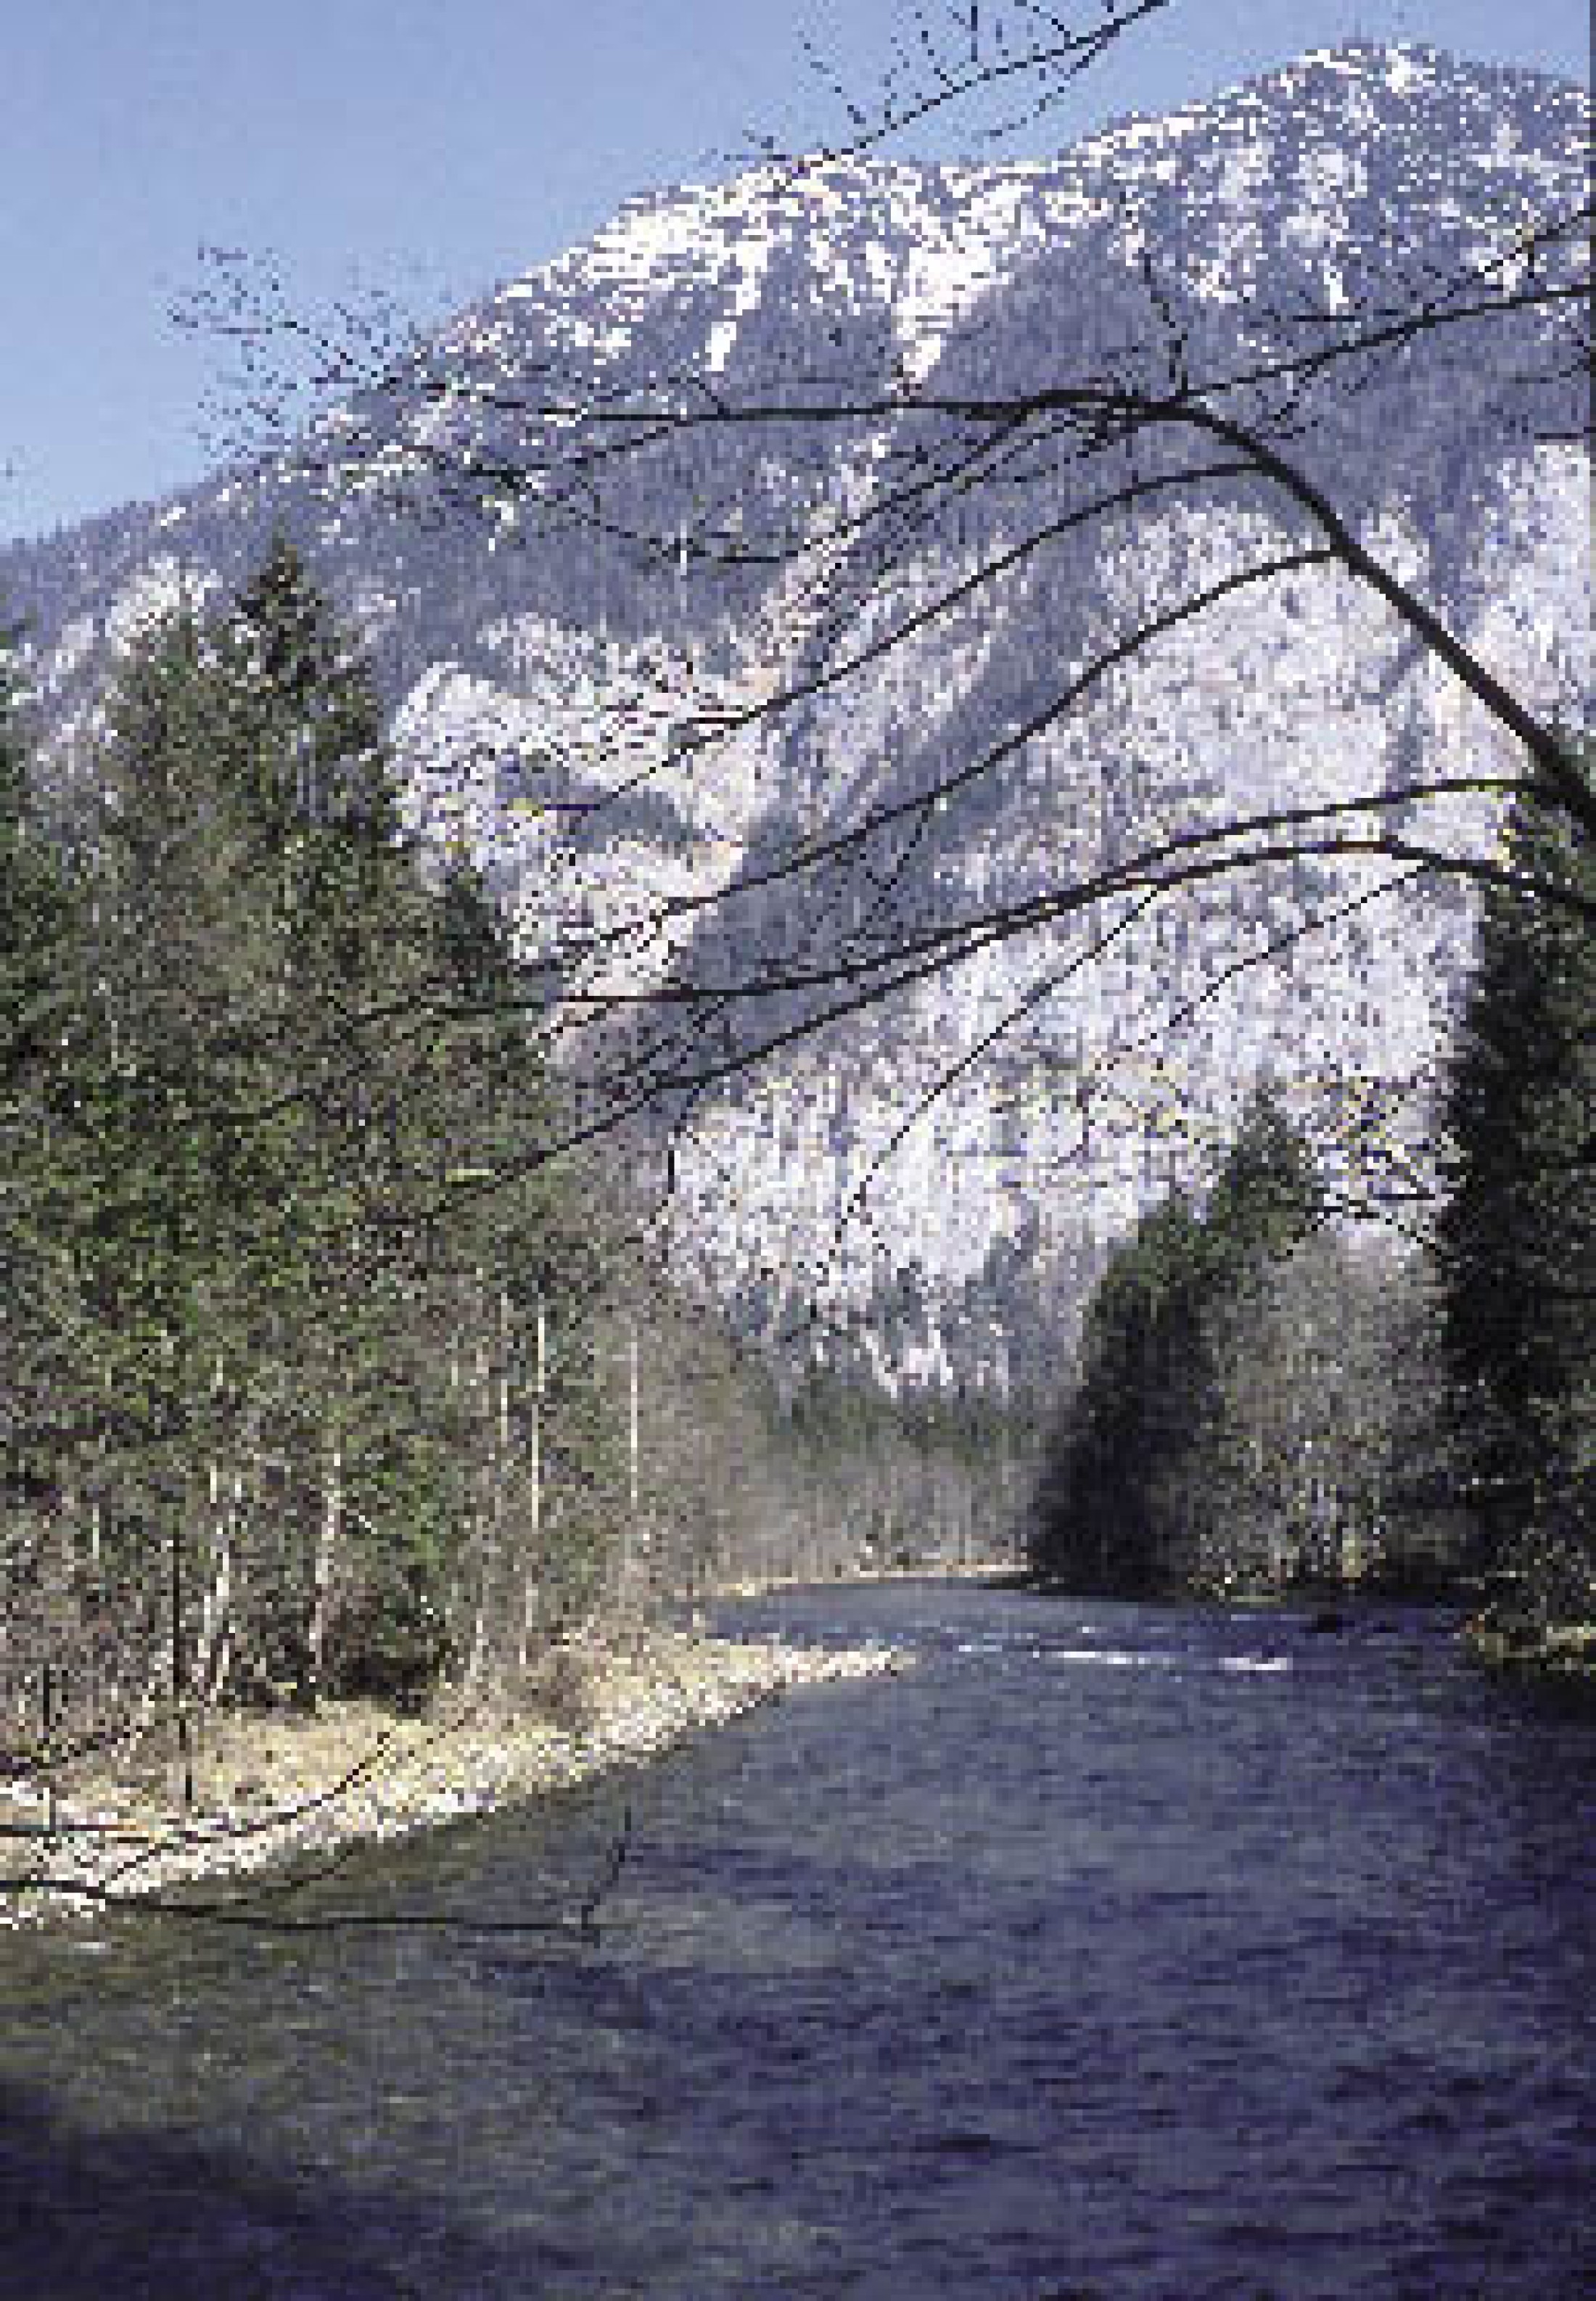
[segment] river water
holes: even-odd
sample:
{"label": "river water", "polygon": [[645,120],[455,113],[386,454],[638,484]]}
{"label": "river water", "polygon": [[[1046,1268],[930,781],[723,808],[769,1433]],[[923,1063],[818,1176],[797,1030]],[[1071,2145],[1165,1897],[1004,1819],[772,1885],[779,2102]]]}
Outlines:
{"label": "river water", "polygon": [[933,1583],[784,1594],[723,1609],[722,1627],[824,1644],[902,1643],[920,1657],[913,1675],[806,1689],[635,1773],[540,1807],[381,1850],[273,1908],[523,1919],[577,1902],[603,1871],[629,1800],[629,1850],[594,1943],[422,1929],[257,1936],[146,1919],[98,1945],[0,1937],[0,2292],[7,2301],[1577,2301],[1596,2292],[1596,1719],[1532,1691],[1482,1680],[1457,1658],[1443,1615],[1365,1606],[1341,1636],[1312,1635],[1307,1613],[1158,1609]]}

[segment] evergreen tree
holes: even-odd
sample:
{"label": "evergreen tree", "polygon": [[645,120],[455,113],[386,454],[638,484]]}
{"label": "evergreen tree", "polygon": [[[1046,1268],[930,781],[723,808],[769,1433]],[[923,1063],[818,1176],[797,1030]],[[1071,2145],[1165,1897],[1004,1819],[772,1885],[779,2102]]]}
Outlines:
{"label": "evergreen tree", "polygon": [[1324,1194],[1307,1139],[1291,1118],[1274,1087],[1266,1082],[1254,1090],[1244,1109],[1237,1135],[1224,1160],[1207,1206],[1204,1227],[1210,1246],[1230,1271],[1286,1253],[1313,1231],[1324,1216]]}
{"label": "evergreen tree", "polygon": [[38,1068],[58,1033],[56,1021],[63,989],[59,980],[60,953],[68,922],[68,891],[62,868],[38,824],[33,801],[21,710],[22,683],[16,660],[17,631],[0,626],[0,1091],[10,1092]]}
{"label": "evergreen tree", "polygon": [[[1596,930],[1589,915],[1555,899],[1558,889],[1596,905],[1596,853],[1567,820],[1526,792],[1516,799],[1505,832],[1504,859],[1529,885],[1489,885],[1483,899],[1475,968],[1456,1035],[1442,1109],[1444,1198],[1436,1229],[1443,1284],[1444,1336],[1458,1432],[1487,1565],[1518,1572],[1530,1605],[1548,1614],[1589,1608],[1596,1569]],[[1589,779],[1593,752],[1588,743],[1575,752]]]}
{"label": "evergreen tree", "polygon": [[[592,1599],[611,1560],[625,1495],[622,1405],[614,1378],[624,1351],[614,1254],[606,1243],[618,1218],[605,1205],[596,1167],[577,1176],[570,1157],[554,1155],[564,1118],[531,1027],[539,1006],[517,966],[507,926],[474,865],[458,849],[448,858],[439,892],[436,958],[444,1005],[430,1058],[440,1144],[461,1188],[451,1230],[459,1348],[471,1351],[509,1387],[508,1412],[477,1421],[480,1504],[471,1512],[477,1544],[471,1646],[483,1667],[489,1622],[509,1636],[536,1580],[547,1581],[552,1617]],[[512,1530],[529,1526],[527,1447],[530,1386],[537,1378],[539,1329],[558,1335],[557,1356],[544,1367],[550,1436],[543,1472],[557,1474],[539,1512],[533,1555]]]}
{"label": "evergreen tree", "polygon": [[1083,1326],[1078,1383],[1050,1447],[1033,1511],[1032,1564],[1047,1578],[1085,1586],[1132,1590],[1186,1586],[1198,1574],[1204,1544],[1203,1488],[1219,1443],[1222,1393],[1215,1341],[1219,1307],[1241,1298],[1262,1266],[1290,1251],[1319,1221],[1323,1201],[1308,1147],[1270,1088],[1255,1092],[1200,1215],[1179,1192],[1153,1207],[1111,1258],[1089,1302]]}
{"label": "evergreen tree", "polygon": [[1218,1402],[1200,1480],[1197,1577],[1205,1587],[1277,1586],[1283,1579],[1438,1583],[1456,1569],[1458,1544],[1447,1513],[1435,1510],[1445,1474],[1432,1273],[1425,1258],[1400,1259],[1349,1243],[1326,1226],[1266,1263],[1213,1310],[1207,1338],[1217,1377]]}
{"label": "evergreen tree", "polygon": [[14,632],[0,628],[0,1422],[7,1491],[14,1501],[48,1496],[56,1485],[59,1465],[52,1435],[73,1392],[69,1272],[53,1240],[46,1210],[61,1184],[52,1115],[73,1027],[70,891],[61,866],[38,823],[31,788]]}
{"label": "evergreen tree", "polygon": [[[9,1152],[0,1215],[7,1467],[26,1473],[70,1552],[84,1535],[129,1651],[129,1691],[165,1686],[180,1705],[232,1692],[419,1694],[447,1667],[488,1684],[604,1586],[624,1488],[626,1411],[600,1299],[612,1274],[597,1192],[555,1148],[562,1123],[506,927],[478,873],[459,855],[438,873],[405,848],[372,689],[288,546],[278,543],[258,578],[220,620],[180,613],[144,632],[121,663],[100,748],[100,800],[79,884],[65,881],[34,828],[12,715],[0,707],[1,1113]],[[39,1559],[38,1540],[13,1541],[7,1514],[5,1555]]]}
{"label": "evergreen tree", "polygon": [[74,1155],[87,1188],[71,1243],[94,1364],[114,1566],[132,1598],[164,1627],[167,1691],[187,1702],[214,1644],[201,1627],[227,1600],[237,1530],[219,1502],[238,1474],[239,1423],[262,1352],[262,1270],[291,1204],[291,1161],[271,1161],[251,1117],[281,1084],[263,1042],[272,935],[270,890],[254,870],[249,820],[232,771],[238,735],[230,683],[210,637],[191,613],[179,613],[144,634],[121,665],[100,754],[101,805],[86,901],[85,953],[91,983],[88,1025],[75,1092]]}
{"label": "evergreen tree", "polygon": [[[415,1409],[409,1368],[416,1343],[415,1243],[406,1227],[401,1134],[417,1135],[435,1114],[411,1102],[407,1038],[430,992],[430,903],[398,838],[398,810],[372,681],[347,644],[294,548],[280,536],[221,626],[221,644],[236,712],[235,785],[247,806],[256,872],[272,891],[273,1047],[293,1174],[286,1193],[292,1210],[272,1270],[273,1328],[291,1347],[296,1378],[279,1383],[272,1418],[280,1445],[297,1464],[294,1497],[300,1539],[264,1600],[270,1678],[291,1679],[304,1697],[363,1671],[373,1690],[393,1693],[431,1674],[445,1656],[438,1586],[450,1512],[442,1468],[424,1468],[407,1421]],[[361,1623],[384,1653],[360,1653]],[[399,1596],[390,1605],[372,1598],[374,1584]]]}
{"label": "evergreen tree", "polygon": [[[85,1187],[70,1244],[119,1509],[132,1535],[129,1573],[171,1615],[197,1687],[217,1692],[234,1676],[315,1690],[326,1640],[330,1577],[348,1502],[351,1399],[387,1395],[409,1310],[392,1279],[390,1225],[370,1138],[387,1053],[363,1027],[363,1012],[405,984],[405,949],[425,943],[429,907],[405,858],[375,843],[369,813],[355,824],[303,821],[274,762],[293,755],[292,715],[241,646],[239,623],[216,630],[180,615],[145,636],[125,661],[110,706],[86,938],[92,1027],[76,1070],[71,1137]],[[369,757],[371,725],[351,712],[345,719],[369,791],[380,766]]]}
{"label": "evergreen tree", "polygon": [[577,1308],[597,1285],[596,1229],[570,1212],[571,1183],[541,1155],[556,1125],[544,1067],[525,1029],[525,1000],[504,920],[476,871],[459,853],[438,874],[405,849],[372,682],[346,645],[292,548],[280,540],[228,622],[229,659],[244,699],[245,765],[263,854],[275,854],[285,961],[280,1039],[309,1120],[299,1193],[321,1208],[313,1263],[298,1271],[299,1365],[313,1376],[294,1412],[295,1445],[319,1466],[309,1484],[303,1682],[392,1694],[415,1689],[450,1660],[477,1674],[520,1646],[531,1578],[545,1570],[555,1510],[538,1510],[539,1557],[526,1555],[517,1504],[525,1479],[525,1382],[538,1311],[559,1324],[558,1417],[568,1450],[548,1447],[539,1468],[592,1468],[590,1388],[579,1371],[592,1351]]}
{"label": "evergreen tree", "polygon": [[280,531],[257,573],[238,595],[230,622],[230,644],[251,705],[247,754],[264,820],[284,835],[313,825],[334,825],[373,849],[390,849],[398,842],[398,811],[383,738],[380,706],[369,667],[349,646],[293,544]]}
{"label": "evergreen tree", "polygon": [[1136,1590],[1154,1587],[1168,1577],[1169,1479],[1191,1448],[1205,1388],[1201,1364],[1202,1314],[1212,1265],[1202,1224],[1184,1196],[1175,1192],[1150,1210],[1111,1257],[1087,1308],[1081,1347],[1079,1384],[1060,1427],[1044,1478],[1033,1563],[1049,1577],[1099,1588]]}

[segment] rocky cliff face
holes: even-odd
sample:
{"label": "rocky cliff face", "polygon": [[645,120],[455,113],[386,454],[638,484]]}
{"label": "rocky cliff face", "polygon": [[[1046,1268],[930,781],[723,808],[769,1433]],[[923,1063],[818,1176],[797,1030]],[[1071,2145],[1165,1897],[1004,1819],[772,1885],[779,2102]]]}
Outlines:
{"label": "rocky cliff face", "polygon": [[[834,164],[785,180],[767,171],[634,201],[597,239],[474,306],[423,350],[404,396],[330,408],[296,452],[0,558],[0,592],[31,619],[37,683],[62,773],[85,770],[96,689],[114,648],[163,599],[237,582],[279,522],[288,526],[380,664],[417,830],[471,839],[517,916],[529,955],[562,950],[567,991],[765,981],[1050,891],[1193,825],[1512,764],[1509,747],[1375,600],[1324,565],[1242,590],[1170,629],[1055,718],[1049,707],[1103,648],[1199,587],[1305,540],[1301,520],[1257,476],[1215,476],[1042,541],[965,604],[847,669],[990,555],[1058,525],[1107,480],[1046,426],[983,485],[915,518],[915,481],[962,452],[958,420],[914,405],[1082,372],[1159,375],[1177,342],[1194,373],[1232,372],[1437,277],[1496,260],[1506,237],[1584,197],[1587,98],[1572,86],[1404,48],[1323,54],[1212,103],[1115,129],[1053,159],[987,167]],[[1215,877],[1136,912],[1127,898],[1015,933],[697,1092],[670,1095],[675,1257],[753,1327],[829,1336],[890,1380],[1047,1385],[1074,1303],[1109,1238],[1171,1180],[1195,1180],[1261,1071],[1283,1082],[1357,1201],[1400,1179],[1470,942],[1470,905],[1459,882],[1343,853]],[[1554,329],[1497,320],[1325,370],[1291,410],[1250,396],[1347,516],[1484,660],[1544,710],[1587,719],[1592,694],[1586,414]],[[605,396],[660,391],[670,379],[731,404],[894,397],[888,415],[686,436],[620,463],[603,483],[604,539],[580,526],[538,464]],[[731,1006],[658,1075],[684,1081],[819,1011],[817,991]],[[792,848],[898,804],[863,858],[755,886]],[[1489,799],[1412,807],[1413,835],[1440,848],[1490,836]],[[664,899],[679,907],[651,933],[572,951]],[[798,683],[807,697],[709,742],[705,732]],[[915,801],[990,749],[995,764],[934,804]]]}

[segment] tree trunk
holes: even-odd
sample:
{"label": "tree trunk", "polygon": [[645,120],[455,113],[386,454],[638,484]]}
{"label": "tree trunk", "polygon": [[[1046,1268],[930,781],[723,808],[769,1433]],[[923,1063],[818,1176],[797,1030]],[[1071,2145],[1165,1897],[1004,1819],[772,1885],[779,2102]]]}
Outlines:
{"label": "tree trunk", "polygon": [[469,1694],[478,1691],[487,1669],[489,1619],[497,1560],[499,1523],[508,1448],[509,1406],[506,1329],[507,1321],[506,1305],[501,1293],[499,1311],[500,1347],[497,1374],[485,1318],[481,1326],[476,1359],[478,1389],[489,1410],[488,1436],[479,1480],[478,1535],[478,1570],[472,1636],[464,1681]]}
{"label": "tree trunk", "polygon": [[538,1579],[542,1569],[541,1418],[546,1375],[546,1332],[544,1307],[539,1301],[536,1316],[536,1356],[529,1431],[530,1517],[528,1545],[523,1571],[523,1588],[519,1655],[519,1669],[523,1676],[528,1665],[538,1594]]}
{"label": "tree trunk", "polygon": [[313,1576],[312,1607],[308,1629],[309,1680],[308,1688],[313,1704],[320,1697],[333,1573],[342,1538],[344,1509],[343,1451],[337,1438],[329,1446],[322,1491],[322,1504]]}
{"label": "tree trunk", "polygon": [[237,1530],[242,1515],[245,1483],[241,1468],[233,1470],[230,1497],[224,1505],[221,1499],[222,1474],[221,1465],[213,1462],[210,1469],[210,1495],[213,1527],[213,1569],[211,1582],[203,1602],[199,1676],[203,1700],[211,1703],[223,1699],[230,1675],[233,1653],[231,1600]]}

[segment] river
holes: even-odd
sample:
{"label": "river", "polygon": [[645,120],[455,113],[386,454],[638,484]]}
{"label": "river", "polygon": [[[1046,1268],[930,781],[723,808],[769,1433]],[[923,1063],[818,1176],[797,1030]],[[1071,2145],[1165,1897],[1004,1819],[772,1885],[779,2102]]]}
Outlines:
{"label": "river", "polygon": [[723,1607],[721,1627],[827,1643],[899,1642],[919,1656],[912,1674],[801,1691],[630,1776],[356,1860],[275,1908],[523,1918],[572,1904],[605,1870],[628,1800],[631,1836],[595,1942],[360,1928],[274,1937],[144,1919],[108,1943],[0,1937],[0,2294],[13,2301],[1576,2301],[1596,2292],[1596,1719],[1532,1689],[1482,1679],[1457,1654],[1444,1614],[1365,1604],[1341,1636],[1314,1635],[1304,1612],[1144,1608],[963,1585],[905,1583],[777,1595]]}

